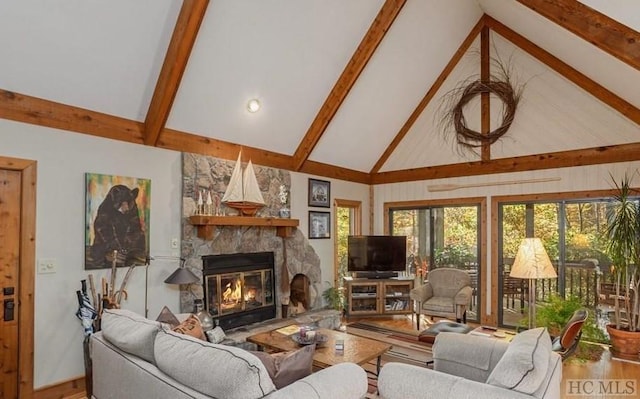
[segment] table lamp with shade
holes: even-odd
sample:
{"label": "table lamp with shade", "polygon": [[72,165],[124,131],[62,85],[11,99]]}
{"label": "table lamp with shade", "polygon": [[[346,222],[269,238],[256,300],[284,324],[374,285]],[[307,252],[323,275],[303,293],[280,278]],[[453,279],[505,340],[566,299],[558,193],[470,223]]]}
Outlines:
{"label": "table lamp with shade", "polygon": [[557,274],[543,245],[539,238],[525,238],[521,243],[510,272],[510,277],[525,279],[529,280],[529,286],[528,290],[529,300],[529,320],[528,325],[529,329],[535,328],[536,324],[536,307],[535,303],[536,291],[536,279],[557,278]]}
{"label": "table lamp with shade", "polygon": [[[199,282],[200,278],[184,266],[185,260],[181,258],[181,264],[179,268],[174,271],[171,275],[163,281],[168,284],[185,285],[195,284]],[[202,299],[195,298],[195,296],[189,287],[189,291],[194,299],[194,312],[202,324],[203,330],[208,331],[214,327],[214,322],[208,312],[204,309],[204,305]]]}
{"label": "table lamp with shade", "polygon": [[185,267],[185,259],[181,258],[180,266],[168,277],[163,281],[168,284],[187,285],[196,283],[200,281],[200,278],[197,276],[190,270]]}
{"label": "table lamp with shade", "polygon": [[149,279],[149,266],[151,265],[151,261],[156,260],[176,260],[180,261],[180,266],[168,277],[163,281],[168,284],[193,284],[199,282],[199,278],[192,272],[188,269],[185,268],[184,264],[186,260],[178,256],[157,255],[153,256],[148,256],[145,265],[145,301],[144,305],[145,309],[145,317],[148,317],[149,308],[148,303]]}
{"label": "table lamp with shade", "polygon": [[192,271],[185,267],[185,259],[181,258],[180,266],[169,276],[163,282],[167,284],[180,285],[187,285],[189,286],[188,290],[194,300],[194,306],[196,297],[192,291],[190,285],[200,282],[200,278],[193,273]]}

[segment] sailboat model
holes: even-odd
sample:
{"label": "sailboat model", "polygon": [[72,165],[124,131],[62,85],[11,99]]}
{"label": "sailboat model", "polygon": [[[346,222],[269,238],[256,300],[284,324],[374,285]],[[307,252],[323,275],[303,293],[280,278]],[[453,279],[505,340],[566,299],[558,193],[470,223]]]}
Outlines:
{"label": "sailboat model", "polygon": [[233,170],[229,184],[225,192],[221,202],[232,208],[237,209],[241,215],[250,216],[254,216],[258,210],[264,206],[265,202],[261,193],[259,187],[252,164],[250,159],[243,173],[240,151],[237,161]]}

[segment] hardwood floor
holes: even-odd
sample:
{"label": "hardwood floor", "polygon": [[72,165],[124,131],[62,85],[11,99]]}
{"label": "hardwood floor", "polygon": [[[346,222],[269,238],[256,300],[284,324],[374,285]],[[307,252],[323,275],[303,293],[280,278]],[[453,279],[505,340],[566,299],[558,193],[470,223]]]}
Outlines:
{"label": "hardwood floor", "polygon": [[[629,362],[612,359],[610,353],[606,350],[599,361],[584,361],[570,358],[563,362],[563,375],[561,385],[562,399],[577,399],[581,398],[606,399],[635,398],[640,399],[640,362]],[[360,320],[369,320],[396,329],[416,330],[415,319],[410,316],[396,316],[392,318],[378,318],[360,319],[350,318],[348,322]],[[427,327],[424,315],[421,319],[421,329]],[[634,384],[629,387],[625,384]],[[619,382],[610,380],[620,380]]]}

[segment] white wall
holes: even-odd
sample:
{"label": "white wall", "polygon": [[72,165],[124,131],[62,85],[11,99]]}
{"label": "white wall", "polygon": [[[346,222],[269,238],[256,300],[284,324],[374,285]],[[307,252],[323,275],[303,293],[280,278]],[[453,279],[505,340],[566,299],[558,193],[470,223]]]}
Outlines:
{"label": "white wall", "polygon": [[[487,197],[487,228],[485,232],[487,239],[486,264],[491,266],[491,226],[492,218],[490,206],[492,196],[569,192],[612,189],[613,187],[610,174],[618,179],[626,172],[631,176],[640,168],[640,162],[619,163],[513,173],[454,178],[380,185],[374,186],[374,233],[382,234],[384,230],[384,204],[389,202],[419,200],[430,200],[471,197]],[[461,185],[490,183],[534,179],[560,177],[560,181],[539,183],[496,185],[484,187],[468,188],[439,192],[429,192],[428,187],[432,185],[447,184]],[[484,290],[487,297],[487,314],[491,314],[491,292]],[[491,287],[491,275],[487,274],[485,278],[485,287]],[[636,186],[640,186],[640,175],[636,175],[632,182]]]}
{"label": "white wall", "polygon": [[[89,271],[84,271],[84,174],[88,172],[146,178],[151,180],[150,255],[155,256],[177,255],[180,251],[171,248],[171,238],[181,238],[182,192],[181,153],[73,133],[0,119],[0,155],[37,161],[37,178],[36,259],[51,258],[57,262],[57,272],[53,274],[36,274],[35,287],[35,355],[34,388],[39,388],[82,376],[84,372],[82,345],[83,338],[81,325],[75,314],[78,307],[75,291],[80,289],[80,280],[87,278]],[[162,282],[178,265],[177,261],[156,258],[148,269],[148,297],[149,317],[155,318],[164,305],[175,311],[179,310],[179,287],[168,286]],[[308,209],[331,211],[333,220],[333,208],[309,208],[307,204],[308,178],[314,176],[298,173],[291,173],[291,217],[300,220],[299,230],[308,235]],[[363,231],[368,231],[369,189],[367,185],[322,178],[331,182],[331,201],[336,198],[362,201]],[[123,301],[122,307],[144,315],[144,293],[145,267],[135,268],[128,285],[129,300]],[[321,258],[322,281],[333,281],[333,250],[335,231],[330,239],[314,239],[309,242]],[[97,281],[103,276],[108,277],[108,270],[92,271]],[[121,267],[118,271],[118,283],[127,271]]]}
{"label": "white wall", "polygon": [[[38,388],[84,375],[82,347],[83,334],[80,322],[74,315],[78,307],[75,291],[80,289],[80,280],[87,278],[89,271],[84,271],[84,172],[119,175],[151,179],[150,255],[171,255],[170,241],[174,237],[180,238],[181,194],[181,154],[173,152],[30,125],[0,119],[0,155],[37,161],[37,180],[36,259],[53,258],[57,263],[57,272],[53,274],[35,274],[35,355],[34,388]],[[155,260],[149,268],[149,315],[155,318],[165,304],[175,311],[179,308],[178,289],[162,282],[178,265],[177,261]],[[128,285],[129,298],[121,306],[144,315],[144,291],[145,269],[140,266],[134,270]],[[97,281],[108,274],[104,271],[92,271]],[[127,269],[120,268],[117,275],[119,283]]]}

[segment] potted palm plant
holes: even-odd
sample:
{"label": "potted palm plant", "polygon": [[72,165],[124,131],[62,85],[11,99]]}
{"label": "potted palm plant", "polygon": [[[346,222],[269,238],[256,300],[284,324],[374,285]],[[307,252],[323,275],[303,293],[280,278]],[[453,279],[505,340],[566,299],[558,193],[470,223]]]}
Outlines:
{"label": "potted palm plant", "polygon": [[616,294],[614,303],[615,311],[615,322],[606,326],[611,340],[611,351],[614,356],[637,360],[640,355],[640,329],[639,322],[640,304],[639,300],[640,280],[638,265],[640,265],[640,202],[632,197],[640,194],[630,186],[631,178],[626,174],[619,182],[614,180],[616,192],[612,206],[608,209],[607,216],[608,225],[605,232],[606,242],[606,251],[613,261],[616,284]]}

